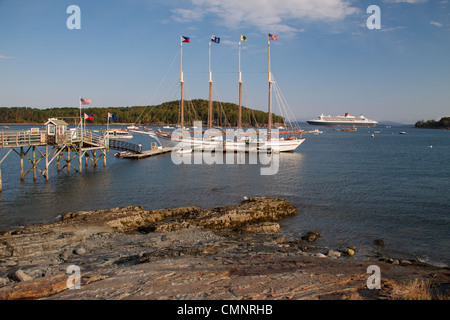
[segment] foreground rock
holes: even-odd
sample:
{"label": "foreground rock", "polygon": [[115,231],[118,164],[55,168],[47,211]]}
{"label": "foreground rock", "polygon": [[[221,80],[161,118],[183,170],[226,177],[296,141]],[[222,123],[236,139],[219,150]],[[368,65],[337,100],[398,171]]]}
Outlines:
{"label": "foreground rock", "polygon": [[[127,207],[87,212],[68,213],[59,221],[51,224],[37,225],[0,234],[0,299],[253,299],[361,299],[391,297],[394,281],[407,281],[421,277],[431,277],[435,283],[446,283],[449,279],[448,270],[413,263],[396,265],[380,261],[375,262],[382,270],[383,289],[376,291],[366,289],[367,267],[374,262],[355,260],[332,250],[326,256],[319,252],[304,252],[304,247],[311,239],[301,239],[287,240],[276,221],[298,213],[288,201],[276,198],[249,198],[240,205],[210,209],[201,209],[194,207],[157,210],[145,210],[141,207]],[[74,270],[80,270],[80,289],[68,290],[68,281],[75,275]]]}

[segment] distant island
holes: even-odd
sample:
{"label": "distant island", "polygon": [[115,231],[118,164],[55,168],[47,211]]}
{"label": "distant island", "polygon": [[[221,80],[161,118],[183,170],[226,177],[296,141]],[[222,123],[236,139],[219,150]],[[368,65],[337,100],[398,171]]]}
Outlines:
{"label": "distant island", "polygon": [[439,120],[440,121],[431,120],[425,121],[423,120],[416,122],[415,127],[418,128],[422,128],[441,129],[450,129],[450,117],[444,117]]}
{"label": "distant island", "polygon": [[[88,124],[99,125],[107,123],[108,113],[114,114],[117,118],[116,124],[128,124],[151,125],[158,126],[168,124],[176,124],[180,122],[179,115],[179,109],[180,101],[170,101],[159,105],[147,106],[119,107],[82,107],[82,112],[94,116],[94,121],[86,121]],[[60,118],[65,120],[70,124],[78,124],[80,115],[80,109],[72,107],[65,107],[41,109],[26,107],[2,107],[0,110],[0,123],[7,124],[41,124],[46,122],[50,118]],[[238,105],[231,103],[213,101],[213,112],[214,126],[237,126],[238,118]],[[208,107],[209,101],[200,99],[184,101],[184,121],[189,125],[193,125],[193,121],[201,121],[206,125],[208,117]],[[268,113],[263,111],[242,107],[242,125],[256,127],[267,125],[268,119]],[[273,121],[275,125],[280,124],[284,124],[284,117],[273,115]]]}

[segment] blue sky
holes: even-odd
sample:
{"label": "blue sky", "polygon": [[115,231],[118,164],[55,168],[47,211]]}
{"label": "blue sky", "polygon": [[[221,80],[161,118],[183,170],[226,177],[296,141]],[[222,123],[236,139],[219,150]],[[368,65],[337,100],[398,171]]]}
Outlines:
{"label": "blue sky", "polygon": [[[238,43],[241,33],[249,40],[242,45],[242,68],[245,91],[243,102],[246,107],[267,110],[267,33],[277,34],[280,40],[271,42],[272,72],[294,115],[300,120],[307,120],[321,114],[362,114],[371,119],[413,123],[418,120],[438,119],[450,114],[450,0],[384,0],[380,1],[324,0],[226,0],[33,0],[0,0],[0,106],[58,107],[78,107],[78,97],[91,98],[94,107],[144,105],[179,99],[179,48],[181,35],[190,37],[191,42],[183,46],[183,66],[187,98],[208,98],[208,46],[211,34],[221,38],[221,44],[212,44],[212,67],[216,100],[238,103]],[[71,4],[81,8],[81,30],[70,30],[65,23],[70,16],[66,11]],[[370,15],[366,11],[371,4],[381,8],[381,29],[369,30],[365,24]],[[279,113],[275,104],[274,112]]]}

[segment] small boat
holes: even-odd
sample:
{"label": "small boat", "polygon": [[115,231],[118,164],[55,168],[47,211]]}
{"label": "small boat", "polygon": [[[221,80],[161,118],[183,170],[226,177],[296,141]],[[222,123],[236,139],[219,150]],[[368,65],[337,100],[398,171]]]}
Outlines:
{"label": "small boat", "polygon": [[176,153],[179,154],[185,154],[192,153],[193,150],[191,149],[179,149],[181,150],[177,150]]}
{"label": "small boat", "polygon": [[132,126],[128,126],[127,129],[130,130],[137,130],[140,128],[134,125],[130,125]]}
{"label": "small boat", "polygon": [[318,135],[324,132],[322,131],[321,131],[316,128],[316,129],[311,132],[315,135]]}
{"label": "small boat", "polygon": [[7,126],[3,126],[2,129],[9,129],[11,127]]}
{"label": "small boat", "polygon": [[353,131],[351,132],[357,131],[357,128],[345,128],[347,129],[342,129],[342,131]]}
{"label": "small boat", "polygon": [[133,137],[133,135],[129,132],[126,130],[117,129],[113,129],[106,132],[106,133],[110,138],[115,139],[132,139]]}
{"label": "small boat", "polygon": [[167,125],[162,127],[165,129],[174,129],[174,127]]}
{"label": "small boat", "polygon": [[399,134],[406,134],[408,133],[404,131],[400,131],[402,132],[399,132]]}

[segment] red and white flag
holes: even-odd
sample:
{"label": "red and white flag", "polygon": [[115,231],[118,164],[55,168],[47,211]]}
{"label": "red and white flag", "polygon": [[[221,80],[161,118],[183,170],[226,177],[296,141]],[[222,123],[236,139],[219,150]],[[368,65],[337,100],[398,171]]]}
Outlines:
{"label": "red and white flag", "polygon": [[268,36],[268,40],[278,41],[278,37],[277,35],[273,35],[269,33]]}
{"label": "red and white flag", "polygon": [[91,99],[80,98],[82,99],[80,99],[81,105],[87,105],[91,104]]}

